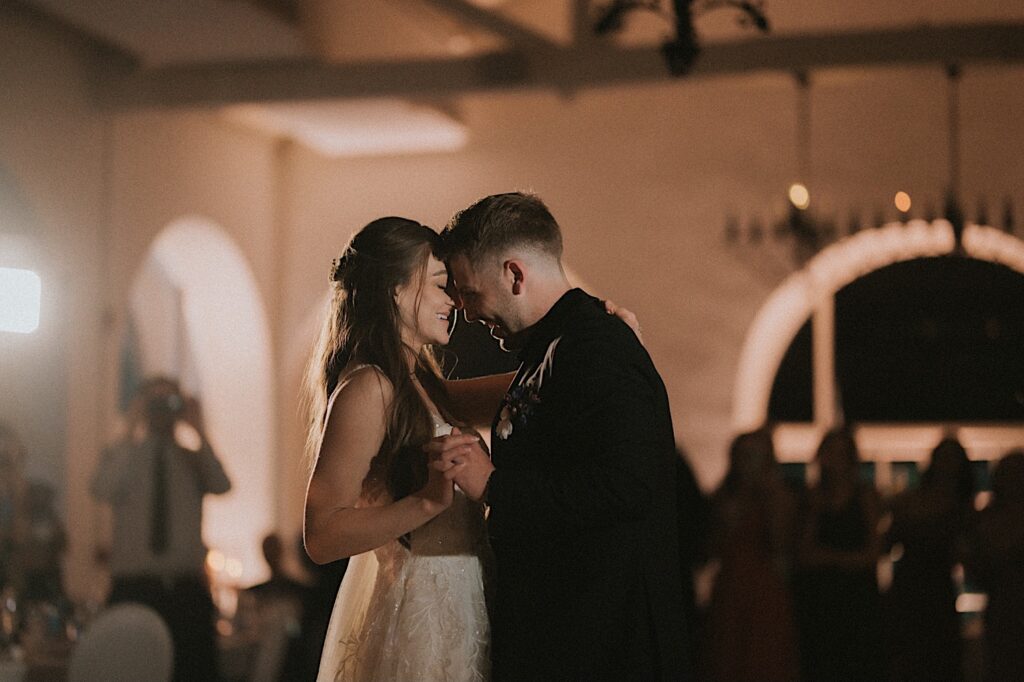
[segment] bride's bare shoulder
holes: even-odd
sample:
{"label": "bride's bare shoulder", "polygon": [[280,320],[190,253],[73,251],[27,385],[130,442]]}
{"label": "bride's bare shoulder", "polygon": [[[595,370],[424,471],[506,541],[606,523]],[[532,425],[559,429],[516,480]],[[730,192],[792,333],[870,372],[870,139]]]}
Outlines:
{"label": "bride's bare shoulder", "polygon": [[331,396],[328,405],[328,412],[332,411],[335,403],[339,401],[346,402],[353,401],[357,403],[366,401],[381,402],[386,405],[392,400],[394,389],[392,383],[379,367],[374,365],[366,364],[348,366],[343,371],[337,386]]}
{"label": "bride's bare shoulder", "polygon": [[318,463],[326,454],[332,462],[335,458],[331,453],[344,454],[346,459],[356,456],[356,459],[369,461],[375,453],[385,435],[388,410],[393,397],[394,390],[392,384],[379,369],[371,365],[366,365],[344,372],[328,404],[323,434],[318,457]]}

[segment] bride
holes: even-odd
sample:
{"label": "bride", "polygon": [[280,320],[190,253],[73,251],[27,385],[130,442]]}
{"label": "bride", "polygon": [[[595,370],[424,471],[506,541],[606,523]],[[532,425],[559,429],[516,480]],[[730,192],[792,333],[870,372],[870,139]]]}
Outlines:
{"label": "bride", "polygon": [[[440,472],[428,467],[422,445],[462,424],[453,417],[453,402],[441,378],[433,348],[448,342],[449,322],[455,307],[447,293],[448,273],[438,257],[439,237],[432,229],[403,218],[380,218],[360,230],[330,273],[334,295],[309,371],[310,431],[308,449],[315,460],[307,491],[304,535],[308,554],[319,564],[351,556],[328,629],[318,680],[487,680],[489,632],[484,594],[487,548],[483,509],[465,497]],[[460,401],[493,412],[509,379],[460,382]]]}
{"label": "bride", "polygon": [[[448,274],[440,255],[440,237],[434,230],[405,218],[389,217],[373,221],[356,234],[331,271],[332,299],[306,378],[310,423],[307,451],[314,464],[305,500],[304,539],[309,558],[320,564],[351,557],[335,603],[320,664],[318,682],[483,681],[489,678],[489,630],[484,587],[490,566],[483,506],[468,499],[441,472],[429,466],[422,446],[432,438],[491,421],[513,376],[509,374],[459,381],[443,381],[434,348],[447,343],[454,304],[447,293]],[[633,313],[608,303],[608,309],[637,329]]]}

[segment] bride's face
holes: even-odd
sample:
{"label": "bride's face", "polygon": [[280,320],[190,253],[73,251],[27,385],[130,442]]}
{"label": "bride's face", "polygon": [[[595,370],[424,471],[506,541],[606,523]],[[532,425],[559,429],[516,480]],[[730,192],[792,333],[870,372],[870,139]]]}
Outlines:
{"label": "bride's face", "polygon": [[454,303],[447,293],[448,274],[444,264],[431,254],[428,261],[426,268],[415,273],[412,280],[398,289],[396,293],[396,299],[400,310],[403,340],[413,348],[418,349],[427,344],[444,345],[449,342],[449,322],[453,313]]}

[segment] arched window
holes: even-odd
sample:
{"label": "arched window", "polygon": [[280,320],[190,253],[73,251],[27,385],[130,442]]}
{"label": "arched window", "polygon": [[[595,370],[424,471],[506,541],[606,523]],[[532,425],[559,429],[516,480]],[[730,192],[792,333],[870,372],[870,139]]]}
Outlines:
{"label": "arched window", "polygon": [[[959,250],[949,222],[912,222],[866,231],[826,248],[778,288],[759,311],[745,341],[735,387],[733,425],[738,433],[772,421],[777,452],[787,478],[814,479],[817,471],[809,464],[826,429],[841,422],[852,425],[863,461],[862,474],[889,494],[917,481],[922,463],[944,435],[955,434],[970,455],[981,490],[988,487],[989,463],[1024,442],[1024,242],[990,227],[967,226]],[[984,598],[964,583],[956,605],[960,612],[974,613],[983,608]],[[888,562],[881,561],[880,576],[892,570]]]}
{"label": "arched window", "polygon": [[826,248],[778,288],[759,311],[744,343],[734,394],[733,424],[737,432],[753,429],[769,420],[777,424],[776,441],[781,461],[809,462],[824,430],[843,420],[854,424],[864,459],[877,462],[878,483],[890,482],[890,461],[922,461],[945,432],[954,431],[974,459],[991,460],[1024,441],[1024,286],[1024,242],[992,228],[970,224],[964,231],[962,249],[958,251],[950,223],[917,221],[868,230]]}

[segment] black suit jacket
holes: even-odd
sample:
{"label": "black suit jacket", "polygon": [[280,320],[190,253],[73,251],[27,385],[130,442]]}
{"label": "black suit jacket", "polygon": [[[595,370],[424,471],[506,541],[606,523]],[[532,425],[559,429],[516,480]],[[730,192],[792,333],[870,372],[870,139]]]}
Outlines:
{"label": "black suit jacket", "polygon": [[521,356],[523,362],[492,431],[492,455],[496,468],[488,484],[489,531],[497,562],[492,655],[495,680],[685,680],[687,663],[677,524],[675,443],[665,388],[646,351],[626,324],[605,312],[602,303],[577,288],[566,293],[533,329]]}

